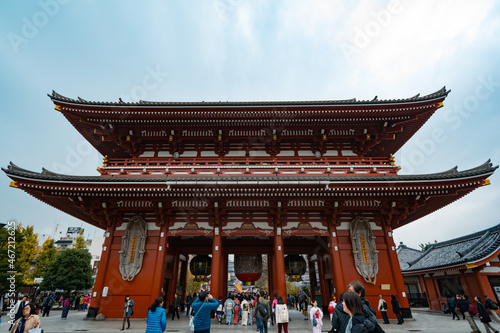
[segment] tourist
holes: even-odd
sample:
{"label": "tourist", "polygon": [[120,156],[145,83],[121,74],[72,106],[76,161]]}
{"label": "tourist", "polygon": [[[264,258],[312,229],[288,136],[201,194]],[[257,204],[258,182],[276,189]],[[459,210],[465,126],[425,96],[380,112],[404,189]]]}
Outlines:
{"label": "tourist", "polygon": [[330,322],[332,322],[334,309],[336,305],[335,301],[335,297],[332,296],[330,302],[328,306],[328,310],[330,315]]}
{"label": "tourist", "polygon": [[130,297],[128,294],[127,296],[125,296],[124,312],[123,317],[123,322],[121,330],[124,330],[125,328],[125,322],[127,322],[127,329],[131,328],[130,327],[130,318],[133,313],[133,310],[134,302]]}
{"label": "tourist", "polygon": [[321,309],[317,307],[317,302],[318,301],[314,300],[311,303],[312,307],[309,312],[309,317],[313,326],[313,333],[321,333],[321,329],[323,325],[322,321],[323,317],[323,313]]}
{"label": "tourist", "polygon": [[402,318],[401,312],[401,308],[396,296],[395,295],[391,295],[391,302],[393,313],[395,313],[397,317],[398,321],[397,324],[400,325],[404,323],[403,316]]}
{"label": "tourist", "polygon": [[457,305],[455,299],[449,294],[446,295],[447,300],[447,304],[449,309],[453,316],[452,315],[452,320],[456,320],[455,319],[456,316],[457,320],[460,320],[460,318],[456,312],[456,309]]}
{"label": "tourist", "polygon": [[55,303],[55,296],[54,296],[51,294],[49,294],[44,300],[42,304],[42,317],[46,317],[45,316],[49,317],[50,311],[52,307]]}
{"label": "tourist", "polygon": [[301,300],[300,303],[300,308],[302,311],[303,316],[304,314],[304,320],[309,320],[308,305],[309,302],[307,296],[305,295],[303,295]]}
{"label": "tourist", "polygon": [[172,307],[172,321],[174,320],[175,316],[175,314],[177,314],[177,318],[180,319],[179,313],[180,305],[181,305],[180,298],[176,292],[175,294],[174,303]]}
{"label": "tourist", "polygon": [[274,298],[271,304],[272,315],[271,318],[271,323],[273,326],[275,321],[276,315],[276,308],[278,295],[276,294],[275,293]]}
{"label": "tourist", "polygon": [[383,298],[382,295],[379,295],[379,299],[378,308],[381,313],[384,323],[385,324],[390,324],[387,314],[387,310],[388,308],[387,304]]}
{"label": "tourist", "polygon": [[248,301],[249,310],[248,313],[248,321],[247,323],[249,326],[252,325],[253,321],[253,316],[254,312],[253,301],[251,296],[249,296]]}
{"label": "tourist", "polygon": [[268,333],[268,325],[267,323],[271,321],[270,316],[271,311],[269,302],[263,294],[261,297],[260,293],[257,293],[257,298],[255,314],[256,319],[259,323],[259,325],[260,333],[264,333],[262,332]]}
{"label": "tourist", "polygon": [[231,295],[229,295],[227,300],[225,301],[224,306],[224,310],[226,318],[226,324],[229,325],[232,323],[233,310],[235,306],[235,302],[233,300],[233,296]]}
{"label": "tourist", "polygon": [[87,311],[90,303],[91,298],[89,294],[86,294],[84,298],[84,311]]}
{"label": "tourist", "polygon": [[457,304],[460,309],[461,313],[463,313],[464,317],[468,322],[473,332],[478,332],[480,331],[477,326],[474,320],[473,315],[468,312],[469,306],[471,304],[468,300],[468,296],[466,295],[461,295],[457,300]]}
{"label": "tourist", "polygon": [[234,304],[233,315],[233,324],[236,325],[238,324],[240,316],[240,302],[238,298],[236,296],[234,299],[235,306]]}
{"label": "tourist", "polygon": [[249,307],[249,303],[246,296],[245,297],[244,295],[243,300],[241,303],[242,314],[242,318],[241,323],[242,321],[242,326],[247,326],[248,321]]}
{"label": "tourist", "polygon": [[192,306],[194,313],[194,317],[193,321],[195,333],[210,333],[211,323],[211,312],[217,309],[220,303],[209,294],[207,296],[207,292],[202,290],[199,294],[199,297],[193,301]]}
{"label": "tourist", "polygon": [[162,297],[157,297],[151,306],[148,311],[147,320],[146,318],[147,325],[145,333],[163,333],[166,329],[167,324],[166,321],[166,310],[162,307],[164,302]]}
{"label": "tourist", "polygon": [[365,298],[365,289],[361,282],[357,281],[353,281],[348,284],[348,291],[356,293],[360,297],[363,304],[363,308],[365,309],[366,316],[371,316],[372,314],[374,317],[376,313],[374,309],[372,309],[370,304]]}
{"label": "tourist", "polygon": [[481,301],[481,297],[477,296],[476,295],[475,300],[477,303],[477,307],[478,315],[485,328],[487,333],[498,333],[498,330],[497,330],[491,326],[491,319],[485,307]]}
{"label": "tourist", "polygon": [[351,292],[344,294],[344,310],[350,317],[347,325],[345,329],[345,333],[368,333],[369,331],[365,324],[367,322],[365,310],[361,298],[358,294]]}
{"label": "tourist", "polygon": [[[362,302],[365,315],[365,320],[364,324],[370,332],[385,332],[380,326],[377,321],[375,316],[376,312],[373,308],[372,310],[370,303],[365,299],[365,289],[361,282],[357,281],[353,281],[348,284],[348,291],[358,294]],[[345,311],[345,306],[344,309]],[[402,316],[401,319],[402,321]]]}
{"label": "tourist", "polygon": [[488,312],[491,318],[497,322],[499,322],[500,324],[500,319],[497,313],[496,312],[498,309],[498,304],[491,299],[486,295],[485,298],[485,303],[484,305]]}
{"label": "tourist", "polygon": [[339,301],[335,307],[332,319],[332,329],[328,332],[332,332],[345,333],[346,328],[349,321],[350,317],[348,313],[344,311],[343,297],[346,293],[340,293],[339,297]]}
{"label": "tourist", "polygon": [[70,308],[72,302],[70,296],[69,298],[69,294],[63,301],[63,305],[61,318],[62,320],[66,320],[69,312]]}
{"label": "tourist", "polygon": [[191,296],[188,294],[186,297],[185,303],[186,309],[186,316],[189,316],[190,307],[191,303]]}
{"label": "tourist", "polygon": [[15,314],[14,321],[16,321],[23,316],[24,307],[29,303],[28,296],[24,295],[19,299],[14,307],[14,312]]}
{"label": "tourist", "polygon": [[217,320],[220,326],[221,322],[222,324],[222,319],[224,311],[224,306],[222,298],[222,296],[219,296],[219,301],[218,299],[219,306],[217,308],[216,312],[217,318]]}
{"label": "tourist", "polygon": [[283,328],[284,333],[288,333],[289,312],[281,296],[276,296],[275,301],[276,299],[275,312],[275,321],[278,327],[278,333],[281,333]]}
{"label": "tourist", "polygon": [[21,310],[21,317],[15,321],[13,325],[10,330],[10,333],[23,333],[38,327],[41,328],[40,321],[40,317],[36,313],[35,306],[31,303],[27,303]]}

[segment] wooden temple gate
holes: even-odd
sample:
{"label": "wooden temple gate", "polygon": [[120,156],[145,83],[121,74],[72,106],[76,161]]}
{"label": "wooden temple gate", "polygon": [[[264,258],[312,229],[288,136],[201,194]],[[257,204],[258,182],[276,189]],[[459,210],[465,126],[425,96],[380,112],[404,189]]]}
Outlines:
{"label": "wooden temple gate", "polygon": [[304,254],[314,256],[320,279],[311,283],[318,283],[323,304],[327,304],[331,295],[345,291],[347,282],[358,280],[364,283],[368,300],[376,309],[379,295],[396,295],[409,316],[409,305],[392,235],[392,231],[455,201],[477,188],[489,184],[488,177],[497,169],[488,162],[469,170],[459,171],[455,168],[441,173],[422,175],[398,175],[398,168],[392,155],[441,107],[448,92],[444,88],[432,94],[397,100],[284,102],[228,102],[206,103],[141,102],[135,103],[90,102],[82,99],[71,99],[53,92],[50,96],[59,112],[105,157],[98,176],[72,176],[53,173],[45,169],[40,173],[23,169],[11,163],[4,171],[12,180],[11,185],[81,220],[106,230],[102,254],[94,286],[91,307],[109,317],[121,318],[123,311],[123,295],[130,295],[134,300],[136,317],[146,317],[148,307],[158,295],[164,295],[168,305],[172,303],[177,286],[178,266],[183,282],[187,271],[186,257],[190,254],[211,255],[211,292],[214,297],[227,297],[227,254],[268,254],[270,292],[286,297],[285,254]]}

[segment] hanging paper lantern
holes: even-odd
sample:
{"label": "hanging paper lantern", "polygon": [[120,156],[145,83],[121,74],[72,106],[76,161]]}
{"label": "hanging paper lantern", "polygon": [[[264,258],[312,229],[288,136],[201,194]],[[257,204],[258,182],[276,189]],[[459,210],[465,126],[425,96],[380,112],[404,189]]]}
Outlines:
{"label": "hanging paper lantern", "polygon": [[242,281],[244,286],[253,285],[261,277],[262,273],[262,255],[234,255],[234,268],[236,277],[241,281]]}
{"label": "hanging paper lantern", "polygon": [[289,281],[293,282],[294,281],[302,281],[301,276],[305,274],[307,268],[307,264],[305,260],[302,256],[298,255],[288,255],[284,258],[285,264],[285,272],[289,277]]}
{"label": "hanging paper lantern", "polygon": [[191,259],[189,267],[191,274],[193,274],[195,278],[195,281],[199,282],[203,281],[206,282],[208,281],[208,277],[211,273],[211,264],[212,258],[207,255],[198,255]]}

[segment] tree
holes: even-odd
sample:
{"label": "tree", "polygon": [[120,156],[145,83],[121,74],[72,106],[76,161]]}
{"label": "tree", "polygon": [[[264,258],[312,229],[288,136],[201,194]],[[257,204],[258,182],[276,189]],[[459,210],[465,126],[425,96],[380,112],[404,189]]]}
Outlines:
{"label": "tree", "polygon": [[34,226],[29,226],[23,227],[20,222],[16,227],[17,231],[22,235],[22,240],[16,240],[17,244],[21,251],[20,255],[16,259],[19,263],[21,269],[17,272],[22,274],[23,276],[22,284],[32,284],[34,278],[33,274],[34,268],[34,263],[35,259],[38,254],[38,234],[34,232]]}
{"label": "tree", "polygon": [[54,240],[49,237],[44,243],[40,252],[36,260],[35,269],[34,267],[33,277],[36,278],[42,277],[47,270],[50,265],[56,258],[58,252],[55,246]]}
{"label": "tree", "polygon": [[20,263],[17,259],[21,256],[22,248],[20,245],[25,237],[23,235],[18,229],[14,227],[15,221],[9,221],[5,227],[0,230],[0,294],[8,293],[8,297],[17,297],[17,292],[23,285],[22,281],[24,275]]}
{"label": "tree", "polygon": [[61,289],[68,293],[73,290],[83,290],[92,287],[93,282],[92,277],[92,268],[90,264],[92,257],[88,250],[78,249],[68,249],[59,253],[54,261],[49,266],[47,270],[43,276],[43,280],[40,286],[41,290],[50,290]]}
{"label": "tree", "polygon": [[194,275],[189,271],[191,270],[187,269],[187,274],[186,289],[186,293],[190,295],[191,295],[196,292],[197,293],[199,292],[202,284],[202,282],[196,282],[194,278]]}
{"label": "tree", "polygon": [[83,234],[84,230],[82,229],[80,229],[79,236],[76,238],[75,243],[74,243],[72,248],[75,249],[86,249],[87,247]]}

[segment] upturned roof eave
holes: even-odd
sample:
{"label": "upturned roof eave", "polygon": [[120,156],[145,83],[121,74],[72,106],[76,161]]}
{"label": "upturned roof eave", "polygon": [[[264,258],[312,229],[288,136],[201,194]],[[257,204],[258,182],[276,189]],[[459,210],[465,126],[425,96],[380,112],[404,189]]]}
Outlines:
{"label": "upturned roof eave", "polygon": [[464,171],[451,174],[409,175],[383,176],[254,176],[216,177],[212,176],[200,177],[180,177],[176,176],[164,177],[113,177],[91,176],[76,176],[62,175],[49,172],[41,173],[31,172],[23,169],[19,170],[11,168],[7,169],[1,168],[7,175],[18,178],[28,180],[35,180],[49,182],[61,182],[70,181],[76,183],[114,184],[118,183],[125,184],[138,184],[142,183],[147,184],[157,183],[176,182],[178,186],[185,182],[199,182],[199,183],[216,181],[222,183],[240,181],[244,182],[253,181],[261,183],[270,182],[284,182],[303,181],[318,182],[318,185],[332,185],[341,184],[345,186],[346,183],[355,185],[362,184],[391,183],[391,186],[398,183],[422,183],[473,179],[481,176],[490,177],[499,166],[494,166],[488,170]]}
{"label": "upturned roof eave", "polygon": [[396,99],[380,100],[376,99],[370,100],[359,100],[354,99],[313,101],[266,101],[244,102],[153,102],[149,101],[127,102],[120,101],[116,102],[88,101],[80,98],[76,99],[69,98],[59,94],[54,91],[48,95],[54,103],[59,102],[79,106],[113,107],[134,108],[154,107],[171,108],[210,108],[241,107],[239,108],[252,107],[303,107],[326,106],[375,106],[392,105],[411,104],[444,99],[450,91],[444,87],[433,93],[423,96],[418,95],[404,99]]}

